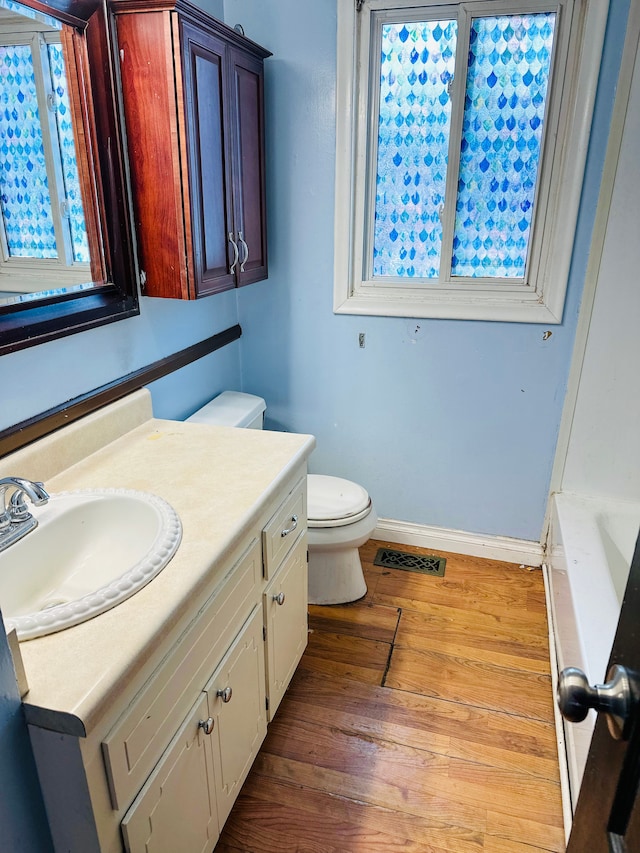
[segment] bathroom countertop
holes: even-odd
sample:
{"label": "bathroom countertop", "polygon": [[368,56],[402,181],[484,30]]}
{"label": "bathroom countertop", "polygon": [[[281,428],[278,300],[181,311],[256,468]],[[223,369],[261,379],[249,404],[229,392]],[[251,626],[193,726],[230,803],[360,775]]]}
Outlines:
{"label": "bathroom countertop", "polygon": [[[171,628],[184,624],[203,589],[215,584],[239,538],[255,524],[279,488],[308,457],[315,443],[312,436],[149,419],[67,468],[44,480],[48,491],[55,492],[83,488],[129,488],[158,494],[170,503],[178,513],[183,527],[182,541],[173,559],[154,579],[132,597],[108,611],[81,624],[47,636],[19,643],[29,688],[23,701],[28,722],[62,731],[88,733],[110,704],[116,686],[119,692],[138,674]],[[34,472],[23,467],[16,474],[34,478]]]}

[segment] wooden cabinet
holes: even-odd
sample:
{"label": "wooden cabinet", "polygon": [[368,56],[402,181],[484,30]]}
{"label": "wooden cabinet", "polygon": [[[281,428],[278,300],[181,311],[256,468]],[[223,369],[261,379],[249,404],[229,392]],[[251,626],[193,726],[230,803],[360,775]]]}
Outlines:
{"label": "wooden cabinet", "polygon": [[265,195],[263,61],[270,53],[184,0],[167,3],[144,0],[113,0],[116,25],[139,257],[146,296],[193,299],[267,278],[266,206]]}
{"label": "wooden cabinet", "polygon": [[222,566],[217,566],[213,588],[200,591],[188,621],[173,625],[170,609],[167,614],[167,633],[152,664],[133,677],[129,674],[115,691],[109,711],[93,723],[86,735],[30,725],[31,738],[56,850],[70,853],[145,853],[150,850],[210,853],[265,737],[267,728],[285,692],[307,642],[307,556],[306,479],[304,467],[297,468],[239,538]]}

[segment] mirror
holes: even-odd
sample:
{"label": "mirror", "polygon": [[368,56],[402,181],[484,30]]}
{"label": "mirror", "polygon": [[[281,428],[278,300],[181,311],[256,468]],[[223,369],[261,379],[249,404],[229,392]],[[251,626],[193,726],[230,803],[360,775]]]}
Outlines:
{"label": "mirror", "polygon": [[48,4],[35,0],[0,0],[0,354],[138,313],[137,279],[116,70],[113,56],[109,13],[101,0],[53,0]]}

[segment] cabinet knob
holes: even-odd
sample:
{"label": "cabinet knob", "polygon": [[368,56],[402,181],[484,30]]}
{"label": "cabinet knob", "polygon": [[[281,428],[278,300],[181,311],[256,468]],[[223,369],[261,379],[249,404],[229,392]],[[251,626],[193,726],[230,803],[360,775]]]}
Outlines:
{"label": "cabinet knob", "polygon": [[206,735],[210,735],[213,731],[214,727],[214,720],[211,716],[205,720],[200,720],[197,727],[202,729]]}
{"label": "cabinet knob", "polygon": [[216,694],[217,697],[221,698],[224,703],[230,702],[232,695],[232,689],[229,685],[223,689],[218,690]]}
{"label": "cabinet knob", "polygon": [[277,604],[281,606],[285,603],[285,593],[281,591],[277,595],[273,595],[273,599]]}
{"label": "cabinet knob", "polygon": [[291,520],[291,527],[281,530],[281,538],[284,538],[296,529],[298,524],[298,515],[292,515]]}

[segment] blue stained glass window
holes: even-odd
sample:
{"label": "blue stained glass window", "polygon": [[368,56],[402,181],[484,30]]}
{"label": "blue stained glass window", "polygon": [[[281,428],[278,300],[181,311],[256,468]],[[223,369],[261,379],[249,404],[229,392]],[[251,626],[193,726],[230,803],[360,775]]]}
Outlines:
{"label": "blue stained glass window", "polygon": [[48,51],[52,88],[55,98],[56,108],[55,112],[62,166],[64,188],[68,210],[74,258],[75,262],[88,263],[90,259],[82,202],[76,156],[70,104],[62,48],[60,44],[48,44]]}
{"label": "blue stained glass window", "polygon": [[442,213],[446,205],[455,204],[454,232],[444,251],[451,252],[451,274],[457,277],[522,279],[525,275],[538,176],[556,19],[555,12],[474,18],[471,22],[467,73],[465,82],[459,169],[454,198],[445,199],[452,105],[447,91],[454,74],[457,33],[456,20],[382,24],[373,262],[373,276],[437,279],[440,275],[443,234]]}
{"label": "blue stained glass window", "polygon": [[456,276],[522,278],[525,272],[538,172],[556,13],[517,15],[473,19],[471,30],[452,261],[452,274]]}
{"label": "blue stained glass window", "polygon": [[453,77],[458,22],[452,20],[383,25],[382,33],[376,195],[373,255],[373,273],[378,276],[439,277],[442,236],[440,209],[444,202],[447,168],[451,105],[447,86]]}
{"label": "blue stained glass window", "polygon": [[51,204],[31,53],[30,47],[26,45],[0,46],[0,67],[3,83],[0,95],[0,201],[9,252],[12,257],[57,258],[57,251],[51,209]]}

